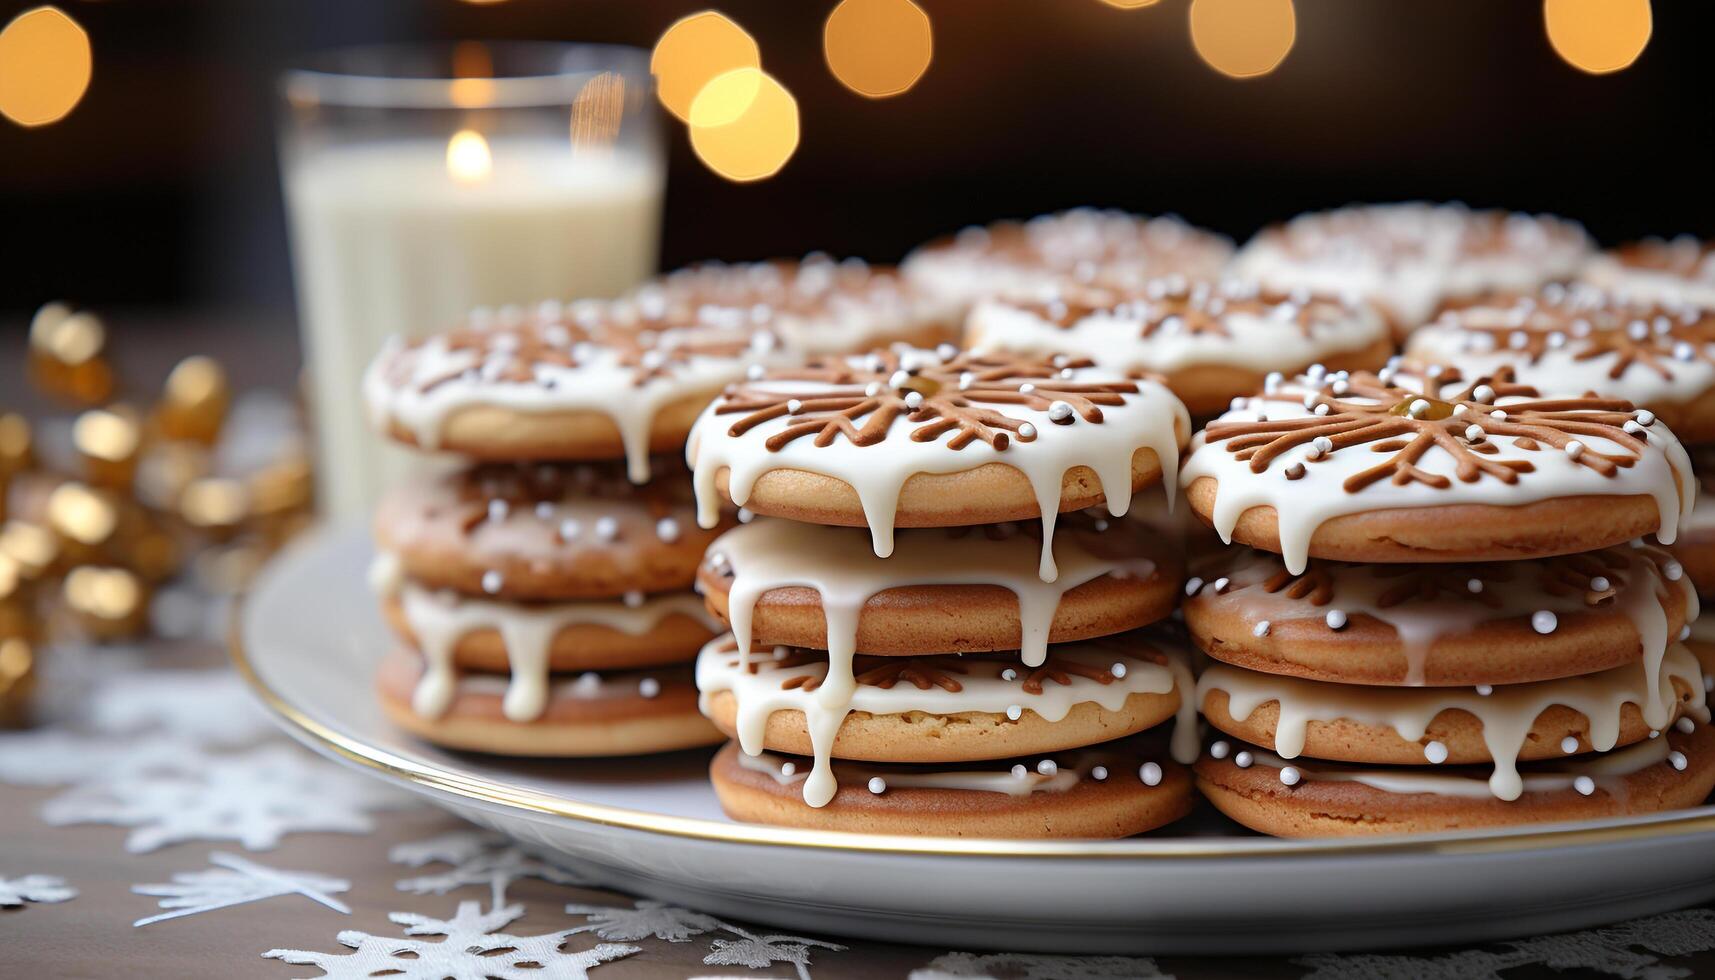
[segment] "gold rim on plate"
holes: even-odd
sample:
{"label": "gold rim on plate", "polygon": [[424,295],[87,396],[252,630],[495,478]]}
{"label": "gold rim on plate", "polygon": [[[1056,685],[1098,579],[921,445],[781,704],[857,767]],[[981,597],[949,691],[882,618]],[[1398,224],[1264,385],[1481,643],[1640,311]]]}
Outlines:
{"label": "gold rim on plate", "polygon": [[568,819],[646,833],[745,845],[918,855],[1054,859],[1083,858],[1166,860],[1388,854],[1483,854],[1639,841],[1715,830],[1715,808],[1705,807],[1625,825],[1582,826],[1575,824],[1533,830],[1469,831],[1427,836],[1356,839],[1286,840],[1267,838],[1140,838],[1112,841],[1053,841],[941,838],[857,834],[721,822],[582,802],[487,778],[461,774],[375,746],[315,720],[269,687],[249,661],[241,633],[243,600],[235,604],[228,648],[235,668],[259,699],[298,739],[325,753],[431,792]]}

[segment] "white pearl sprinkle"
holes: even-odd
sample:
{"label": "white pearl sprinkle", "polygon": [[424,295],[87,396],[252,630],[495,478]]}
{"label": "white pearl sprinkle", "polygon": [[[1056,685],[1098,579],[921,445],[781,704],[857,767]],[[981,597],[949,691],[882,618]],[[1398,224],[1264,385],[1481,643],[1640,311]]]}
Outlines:
{"label": "white pearl sprinkle", "polygon": [[1478,594],[1482,592],[1484,587],[1483,582],[1479,579],[1474,577],[1467,580],[1466,586],[1469,592],[1473,594]]}
{"label": "white pearl sprinkle", "polygon": [[755,514],[749,509],[744,507],[740,507],[737,512],[737,518],[741,524],[747,524],[754,520]]}
{"label": "white pearl sprinkle", "polygon": [[534,508],[534,512],[537,518],[544,520],[548,520],[552,518],[554,511],[554,507],[551,501],[541,501],[536,504]]}
{"label": "white pearl sprinkle", "polygon": [[1186,596],[1194,596],[1201,590],[1204,584],[1204,580],[1199,577],[1194,576],[1185,583],[1184,591]]}
{"label": "white pearl sprinkle", "polygon": [[581,530],[581,525],[577,520],[569,518],[564,520],[560,523],[559,530],[560,537],[564,540],[570,541],[576,538],[579,534]]}
{"label": "white pearl sprinkle", "polygon": [[1689,638],[1691,634],[1691,629],[1689,625],[1683,625],[1676,639],[1681,642],[1682,642]]}
{"label": "white pearl sprinkle", "polygon": [[1477,424],[1470,424],[1465,430],[1464,434],[1466,439],[1471,442],[1480,442],[1484,440],[1485,434],[1483,429]]}
{"label": "white pearl sprinkle", "polygon": [[1229,753],[1230,749],[1229,743],[1223,740],[1214,742],[1209,749],[1209,753],[1211,757],[1217,760],[1225,759]]}
{"label": "white pearl sprinkle", "polygon": [[1125,664],[1121,662],[1116,662],[1110,666],[1109,672],[1116,678],[1124,678],[1127,673],[1127,668]]}
{"label": "white pearl sprinkle", "polygon": [[1240,751],[1234,757],[1234,761],[1235,765],[1242,769],[1250,768],[1254,761],[1252,754],[1248,751]]}
{"label": "white pearl sprinkle", "polygon": [[1019,779],[1025,779],[1028,775],[1028,770],[1023,764],[1015,764],[1010,771],[1013,777]]}
{"label": "white pearl sprinkle", "polygon": [[681,537],[681,529],[679,523],[674,519],[669,517],[660,519],[656,525],[656,532],[659,539],[667,543],[673,543]]}
{"label": "white pearl sprinkle", "polygon": [[1027,422],[1020,425],[1017,431],[1019,437],[1023,439],[1030,439],[1035,437],[1036,433],[1035,426]]}
{"label": "white pearl sprinkle", "polygon": [[923,395],[919,392],[915,391],[910,391],[905,395],[904,400],[907,408],[914,410],[921,408],[924,401]]}
{"label": "white pearl sprinkle", "polygon": [[1279,778],[1282,784],[1289,786],[1293,786],[1299,783],[1302,777],[1300,770],[1293,766],[1288,765],[1283,767],[1279,770]]}
{"label": "white pearl sprinkle", "polygon": [[1230,583],[1230,579],[1224,576],[1216,579],[1213,583],[1213,587],[1217,594],[1225,593]]}
{"label": "white pearl sprinkle", "polygon": [[500,499],[493,499],[488,502],[487,511],[487,520],[496,522],[504,520],[508,516],[510,509],[507,501]]}
{"label": "white pearl sprinkle", "polygon": [[1344,611],[1337,609],[1329,611],[1325,617],[1325,622],[1330,629],[1337,631],[1343,629],[1347,625],[1348,619],[1347,615]]}
{"label": "white pearl sprinkle", "polygon": [[797,399],[789,399],[786,404],[788,414],[796,415],[803,410],[803,404],[801,400]]}
{"label": "white pearl sprinkle", "polygon": [[1492,402],[1495,397],[1495,391],[1490,385],[1477,385],[1473,390],[1471,397],[1473,401],[1485,403]]}
{"label": "white pearl sprinkle", "polygon": [[1440,765],[1446,762],[1449,757],[1449,750],[1445,744],[1437,740],[1432,740],[1424,745],[1424,753],[1426,760],[1432,764]]}
{"label": "white pearl sprinkle", "polygon": [[873,398],[881,394],[884,386],[879,382],[870,382],[865,389],[865,393],[867,397]]}
{"label": "white pearl sprinkle", "polygon": [[484,572],[481,578],[481,586],[484,592],[491,594],[495,594],[499,592],[503,584],[503,575],[495,569]]}
{"label": "white pearl sprinkle", "polygon": [[1020,394],[1033,394],[1036,390],[1036,386],[1032,383],[1027,382],[1019,385],[1018,390]]}
{"label": "white pearl sprinkle", "polygon": [[1493,686],[1486,684],[1480,684],[1475,686],[1475,690],[1478,695],[1485,697],[1490,696],[1493,692]]}
{"label": "white pearl sprinkle", "polygon": [[1048,411],[1049,418],[1055,422],[1070,420],[1074,414],[1073,406],[1068,402],[1057,400],[1050,404]]}
{"label": "white pearl sprinkle", "polygon": [[1603,576],[1596,576],[1591,579],[1589,586],[1590,590],[1598,592],[1606,592],[1611,586],[1610,580]]}
{"label": "white pearl sprinkle", "polygon": [[1159,785],[1163,776],[1163,771],[1160,765],[1154,762],[1145,762],[1140,766],[1139,773],[1140,779],[1145,785],[1153,787]]}
{"label": "white pearl sprinkle", "polygon": [[1676,727],[1680,732],[1689,734],[1695,731],[1695,722],[1689,717],[1681,717],[1675,722]]}
{"label": "white pearl sprinkle", "polygon": [[1000,675],[1001,679],[1007,681],[1012,681],[1017,679],[1018,675],[1017,671],[1012,668],[1004,668]]}
{"label": "white pearl sprinkle", "polygon": [[1041,775],[1051,777],[1056,775],[1058,771],[1057,763],[1050,759],[1044,759],[1037,764],[1036,771]]}
{"label": "white pearl sprinkle", "polygon": [[641,696],[645,698],[655,698],[660,694],[661,690],[660,682],[656,679],[652,677],[645,677],[638,683],[638,690]]}
{"label": "white pearl sprinkle", "polygon": [[612,542],[617,538],[619,530],[618,520],[610,516],[604,516],[597,520],[594,528],[597,538],[604,542]]}
{"label": "white pearl sprinkle", "polygon": [[883,778],[879,776],[869,778],[867,785],[868,791],[875,795],[881,795],[887,790],[887,784]]}
{"label": "white pearl sprinkle", "polygon": [[1584,452],[1584,444],[1577,440],[1571,440],[1564,446],[1564,450],[1568,457],[1574,460],[1578,459]]}
{"label": "white pearl sprinkle", "polygon": [[1252,631],[1253,635],[1260,638],[1269,634],[1271,623],[1267,620],[1261,620],[1254,626]]}
{"label": "white pearl sprinkle", "polygon": [[1683,575],[1683,567],[1679,561],[1670,559],[1662,565],[1662,574],[1670,581],[1678,581]]}
{"label": "white pearl sprinkle", "polygon": [[1561,740],[1560,747],[1563,753],[1568,754],[1573,754],[1578,751],[1580,744],[1578,739],[1574,736],[1568,735]]}
{"label": "white pearl sprinkle", "polygon": [[1531,624],[1534,630],[1540,634],[1550,634],[1557,628],[1558,622],[1556,615],[1552,611],[1540,610],[1531,615]]}
{"label": "white pearl sprinkle", "polygon": [[1686,755],[1682,752],[1677,750],[1669,753],[1668,760],[1675,770],[1684,771],[1688,765],[1688,760]]}
{"label": "white pearl sprinkle", "polygon": [[782,763],[780,767],[780,772],[782,776],[790,777],[796,773],[796,765],[792,762],[788,761]]}
{"label": "white pearl sprinkle", "polygon": [[1023,708],[1020,705],[1015,704],[1007,706],[1006,715],[1009,720],[1016,721],[1021,720]]}
{"label": "white pearl sprinkle", "polygon": [[1597,787],[1593,779],[1586,775],[1578,775],[1573,782],[1573,787],[1580,795],[1587,796],[1593,795]]}
{"label": "white pearl sprinkle", "polygon": [[1091,777],[1097,781],[1104,781],[1108,778],[1109,772],[1105,766],[1097,765],[1091,768]]}
{"label": "white pearl sprinkle", "polygon": [[1634,417],[1639,424],[1647,427],[1653,424],[1656,417],[1653,412],[1646,410],[1640,410]]}
{"label": "white pearl sprinkle", "polygon": [[1430,407],[1428,401],[1420,398],[1412,401],[1408,407],[1408,413],[1414,418],[1420,418]]}
{"label": "white pearl sprinkle", "polygon": [[906,370],[896,370],[890,377],[888,381],[888,386],[895,388],[899,388],[904,386],[911,380],[911,376]]}
{"label": "white pearl sprinkle", "polygon": [[622,597],[623,604],[630,608],[637,608],[644,604],[645,596],[643,592],[636,590],[632,590],[624,593]]}

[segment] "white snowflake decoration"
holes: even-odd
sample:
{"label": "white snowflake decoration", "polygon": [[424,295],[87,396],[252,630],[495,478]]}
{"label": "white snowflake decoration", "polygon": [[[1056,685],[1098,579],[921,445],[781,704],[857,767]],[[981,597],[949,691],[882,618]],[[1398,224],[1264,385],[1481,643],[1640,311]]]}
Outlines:
{"label": "white snowflake decoration", "polygon": [[731,940],[715,939],[703,961],[705,965],[728,966],[743,966],[752,969],[764,969],[775,963],[789,963],[795,968],[799,980],[810,980],[809,966],[813,948],[820,948],[832,951],[843,951],[847,947],[829,942],[802,937],[773,934],[755,934],[723,922],[720,928],[740,938]]}
{"label": "white snowflake decoration", "polygon": [[120,735],[154,732],[177,736],[202,745],[235,747],[254,743],[274,733],[274,728],[237,675],[229,670],[139,670],[112,675],[98,683],[89,698],[86,714],[88,727],[103,734]]}
{"label": "white snowflake decoration", "polygon": [[585,916],[589,922],[578,931],[592,931],[601,939],[626,941],[653,938],[675,943],[687,942],[693,937],[729,927],[712,916],[650,900],[638,900],[633,908],[572,904],[565,906],[566,913]]}
{"label": "white snowflake decoration", "polygon": [[1664,980],[1691,975],[1691,971],[1661,964],[1662,956],[1680,956],[1715,949],[1715,909],[1692,909],[1589,930],[1497,944],[1496,950],[1470,950],[1439,956],[1423,957],[1385,954],[1317,955],[1299,958],[1293,962],[1313,969],[1302,980],[1504,980],[1504,973],[1525,966],[1538,966],[1557,971],[1580,970],[1633,980]]}
{"label": "white snowflake decoration", "polygon": [[306,872],[285,871],[258,864],[235,855],[215,851],[208,860],[216,869],[174,874],[172,883],[135,885],[133,893],[161,898],[160,907],[169,911],[137,920],[133,925],[139,927],[175,918],[203,913],[223,908],[295,894],[308,898],[338,912],[350,914],[350,908],[331,896],[350,890],[351,882]]}
{"label": "white snowflake decoration", "polygon": [[233,841],[250,850],[272,849],[285,834],[297,832],[369,833],[373,828],[370,812],[410,805],[409,801],[394,791],[321,762],[289,746],[272,745],[245,752],[206,758],[195,773],[119,775],[82,786],[47,802],[42,817],[53,825],[106,824],[133,828],[124,845],[130,853],[143,853],[186,841]]}
{"label": "white snowflake decoration", "polygon": [[1154,959],[1116,956],[1063,956],[1014,953],[978,954],[963,952],[951,952],[932,960],[927,966],[911,971],[907,980],[1084,980],[1106,980],[1111,977],[1129,980],[1173,980],[1173,975],[1161,972]]}
{"label": "white snowflake decoration", "polygon": [[401,880],[396,884],[400,890],[415,894],[444,894],[461,887],[484,884],[490,888],[492,905],[497,907],[504,903],[506,890],[512,882],[525,878],[533,878],[560,885],[585,885],[593,883],[591,879],[575,871],[529,855],[501,835],[479,831],[461,831],[395,846],[389,853],[390,860],[415,867],[437,862],[453,865],[448,871]]}
{"label": "white snowflake decoration", "polygon": [[28,903],[58,903],[74,898],[78,893],[76,889],[68,886],[63,878],[49,875],[31,874],[16,878],[0,877],[0,907],[18,907]]}
{"label": "white snowflake decoration", "polygon": [[441,920],[409,913],[391,913],[390,920],[404,927],[405,936],[442,936],[442,942],[378,936],[355,930],[339,932],[338,941],[355,952],[337,953],[275,949],[261,955],[293,964],[314,966],[324,971],[327,980],[362,980],[380,975],[406,980],[545,980],[587,980],[590,968],[640,952],[639,946],[603,943],[585,951],[567,952],[560,947],[579,930],[573,929],[537,936],[519,937],[497,931],[524,915],[523,905],[509,905],[484,913],[476,901],[461,902],[452,920]]}
{"label": "white snowflake decoration", "polygon": [[16,785],[49,786],[96,782],[113,776],[195,772],[208,758],[197,744],[178,737],[157,735],[131,738],[79,735],[54,729],[0,735],[0,781]]}

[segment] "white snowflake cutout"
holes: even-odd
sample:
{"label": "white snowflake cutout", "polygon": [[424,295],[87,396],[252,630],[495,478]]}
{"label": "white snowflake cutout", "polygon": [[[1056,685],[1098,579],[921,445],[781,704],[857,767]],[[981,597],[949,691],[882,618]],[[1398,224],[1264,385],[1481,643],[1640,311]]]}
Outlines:
{"label": "white snowflake cutout", "polygon": [[415,894],[445,894],[462,886],[484,885],[490,887],[492,904],[497,907],[503,904],[506,890],[512,882],[525,878],[534,878],[554,884],[573,886],[593,884],[592,879],[571,869],[531,856],[499,834],[480,831],[460,831],[395,846],[389,854],[391,860],[417,868],[434,862],[454,865],[449,871],[400,880],[395,886],[400,890]]}
{"label": "white snowflake cutout", "polygon": [[703,961],[704,965],[727,966],[743,966],[752,969],[764,969],[775,963],[790,963],[795,969],[799,980],[811,980],[809,968],[813,947],[834,951],[844,951],[846,946],[809,938],[775,934],[756,934],[723,922],[720,928],[740,938],[734,939],[715,939]]}
{"label": "white snowflake cutout", "polygon": [[215,851],[208,860],[216,869],[174,874],[172,883],[134,885],[132,891],[137,894],[160,897],[159,906],[167,911],[138,920],[132,924],[139,927],[166,920],[293,894],[300,895],[344,914],[350,914],[350,908],[331,896],[351,889],[350,881],[305,872],[285,871],[258,864],[235,855]]}
{"label": "white snowflake cutout", "polygon": [[638,900],[633,908],[572,904],[565,906],[566,913],[585,916],[589,922],[578,930],[594,932],[599,938],[610,940],[638,940],[651,937],[673,943],[688,942],[691,937],[726,928],[725,924],[712,916],[650,900]]}
{"label": "white snowflake cutout", "polygon": [[525,914],[522,905],[509,905],[484,913],[476,901],[461,902],[450,921],[408,913],[391,913],[390,920],[405,927],[405,936],[442,936],[443,942],[378,936],[355,930],[342,931],[336,938],[353,953],[331,953],[275,949],[261,955],[293,964],[314,966],[324,971],[327,980],[363,980],[380,975],[406,980],[475,980],[482,977],[497,980],[587,980],[591,968],[641,951],[637,946],[604,943],[587,950],[568,952],[560,948],[578,929],[522,938],[497,931]]}
{"label": "white snowflake cutout", "polygon": [[252,744],[274,733],[274,728],[237,675],[228,669],[210,670],[140,670],[111,675],[99,682],[90,696],[86,713],[88,727],[97,732],[113,735],[131,735],[144,732],[156,732],[177,736],[202,745],[235,747]]}
{"label": "white snowflake cutout", "polygon": [[130,738],[82,735],[54,729],[0,735],[0,782],[17,785],[52,786],[99,781],[117,775],[195,772],[207,758],[199,746],[182,738],[161,735]]}
{"label": "white snowflake cutout", "polygon": [[53,903],[64,902],[77,896],[77,890],[67,885],[64,878],[48,875],[31,874],[16,878],[0,877],[0,907],[18,907],[28,903]]}
{"label": "white snowflake cutout", "polygon": [[133,828],[125,843],[128,852],[143,853],[186,841],[233,841],[250,850],[271,849],[287,833],[316,831],[361,834],[374,830],[370,812],[415,805],[396,791],[343,771],[286,745],[271,745],[241,753],[209,757],[195,773],[117,776],[77,788],[46,802],[42,817],[53,825],[106,824]]}
{"label": "white snowflake cutout", "polygon": [[1126,978],[1130,980],[1173,980],[1173,975],[1161,972],[1155,960],[1148,958],[1114,956],[1061,956],[1014,953],[978,954],[963,952],[951,952],[933,959],[929,964],[910,973],[908,980],[1075,980],[1103,980],[1107,978]]}

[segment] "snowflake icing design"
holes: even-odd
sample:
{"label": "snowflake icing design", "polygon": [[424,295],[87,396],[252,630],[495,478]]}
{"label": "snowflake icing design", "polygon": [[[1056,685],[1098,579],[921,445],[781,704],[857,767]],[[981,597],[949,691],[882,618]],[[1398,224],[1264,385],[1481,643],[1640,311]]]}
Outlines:
{"label": "snowflake icing design", "polygon": [[77,896],[77,890],[69,886],[63,877],[39,874],[30,874],[15,878],[0,877],[0,908],[20,907],[28,903],[57,903],[69,900]]}
{"label": "snowflake icing design", "polygon": [[[291,964],[316,966],[328,980],[360,980],[377,976],[397,977],[401,980],[433,980],[491,978],[495,980],[539,980],[545,976],[565,980],[587,980],[590,968],[641,952],[638,946],[604,943],[587,950],[565,951],[563,945],[579,928],[534,936],[516,936],[498,931],[524,915],[523,905],[509,905],[484,913],[476,901],[461,902],[452,918],[446,921],[412,913],[391,912],[390,920],[404,927],[405,938],[378,936],[356,930],[341,931],[336,939],[352,953],[328,953],[274,948],[261,955]],[[441,936],[443,940],[436,942],[410,937]]]}
{"label": "snowflake icing design", "polygon": [[235,855],[217,852],[210,855],[210,863],[216,866],[213,870],[177,873],[170,883],[134,885],[132,891],[137,894],[161,898],[162,913],[137,920],[133,925],[139,927],[170,919],[199,914],[223,908],[295,894],[300,895],[341,913],[350,914],[350,908],[331,896],[350,890],[350,881],[307,872],[285,871],[252,862]]}
{"label": "snowflake icing design", "polygon": [[[1512,437],[1514,446],[1531,452],[1545,446],[1565,453],[1572,461],[1608,477],[1639,462],[1647,451],[1643,426],[1629,401],[1592,397],[1543,399],[1534,387],[1513,382],[1510,369],[1465,383],[1454,370],[1433,371],[1414,390],[1392,367],[1379,373],[1357,372],[1304,377],[1292,387],[1278,385],[1249,403],[1262,408],[1256,421],[1227,419],[1210,423],[1205,430],[1207,447],[1222,448],[1260,474],[1285,452],[1308,444],[1310,465],[1346,449],[1367,449],[1385,457],[1380,463],[1346,477],[1342,487],[1352,493],[1384,480],[1400,486],[1415,482],[1443,490],[1453,484],[1447,476],[1420,468],[1417,463],[1432,449],[1440,449],[1454,460],[1457,479],[1469,483],[1488,478],[1511,484],[1536,467],[1527,459],[1494,459],[1499,450],[1488,438],[1495,436]],[[1299,402],[1313,415],[1271,419],[1265,410],[1269,402]],[[1587,446],[1591,438],[1615,443],[1623,453],[1603,453]],[[1295,462],[1285,470],[1289,480],[1303,477],[1305,464]]]}
{"label": "snowflake icing design", "polygon": [[483,885],[489,886],[494,907],[503,904],[507,887],[513,882],[525,878],[533,878],[555,884],[572,886],[593,884],[592,879],[569,868],[542,860],[526,853],[502,835],[480,831],[456,831],[423,840],[396,845],[389,853],[390,860],[415,868],[438,862],[453,866],[447,871],[400,880],[396,885],[399,890],[421,895],[442,895],[461,887]]}
{"label": "snowflake icing design", "polygon": [[588,917],[588,923],[579,930],[592,932],[601,939],[629,941],[653,938],[674,943],[688,942],[692,937],[730,927],[712,916],[650,900],[638,900],[632,908],[575,904],[565,906],[566,913]]}
{"label": "snowflake icing design", "polygon": [[[857,447],[883,443],[898,418],[910,424],[910,440],[930,443],[951,432],[947,447],[957,450],[979,440],[996,450],[1006,450],[1012,441],[1030,442],[1038,437],[1034,423],[1005,414],[1006,405],[1049,413],[1056,424],[1069,425],[1079,419],[1094,425],[1103,421],[1102,407],[1118,407],[1139,390],[1132,382],[1086,383],[1071,380],[1073,370],[1092,366],[1091,360],[1064,357],[1034,359],[958,352],[949,347],[930,355],[908,350],[876,352],[861,358],[811,358],[804,366],[762,373],[756,383],[730,386],[714,409],[716,415],[741,415],[729,428],[735,438],[774,418],[790,418],[784,429],[768,437],[764,445],[772,452],[807,436],[818,446],[829,446],[842,437]],[[796,393],[788,387],[792,381],[814,385]]]}
{"label": "snowflake icing design", "polygon": [[1672,308],[1666,306],[1626,303],[1595,290],[1576,289],[1545,292],[1541,297],[1517,297],[1510,305],[1488,304],[1446,313],[1432,329],[1457,331],[1456,344],[1475,354],[1510,352],[1532,364],[1553,351],[1562,351],[1577,361],[1609,359],[1607,377],[1618,380],[1635,366],[1671,382],[1675,364],[1697,360],[1712,362],[1710,343],[1715,342],[1715,314],[1692,307]]}
{"label": "snowflake icing design", "polygon": [[290,747],[273,745],[242,753],[207,757],[195,771],[158,775],[136,773],[115,775],[76,787],[66,794],[50,800],[43,808],[43,818],[52,825],[107,824],[133,828],[124,845],[130,853],[143,853],[186,841],[235,841],[251,851],[273,848],[287,833],[315,831],[362,834],[374,830],[370,812],[415,805],[398,793],[315,760]]}
{"label": "snowflake icing design", "polygon": [[1329,297],[1312,295],[1306,291],[1288,292],[1260,288],[1252,283],[1236,280],[1210,281],[1174,276],[1149,281],[1140,287],[1129,289],[1098,284],[1039,301],[1020,303],[1020,308],[1064,329],[1097,315],[1137,322],[1140,338],[1177,335],[1231,336],[1226,319],[1239,315],[1265,319],[1284,327],[1296,327],[1304,337],[1312,337],[1320,326],[1349,319],[1357,313],[1354,307]]}

